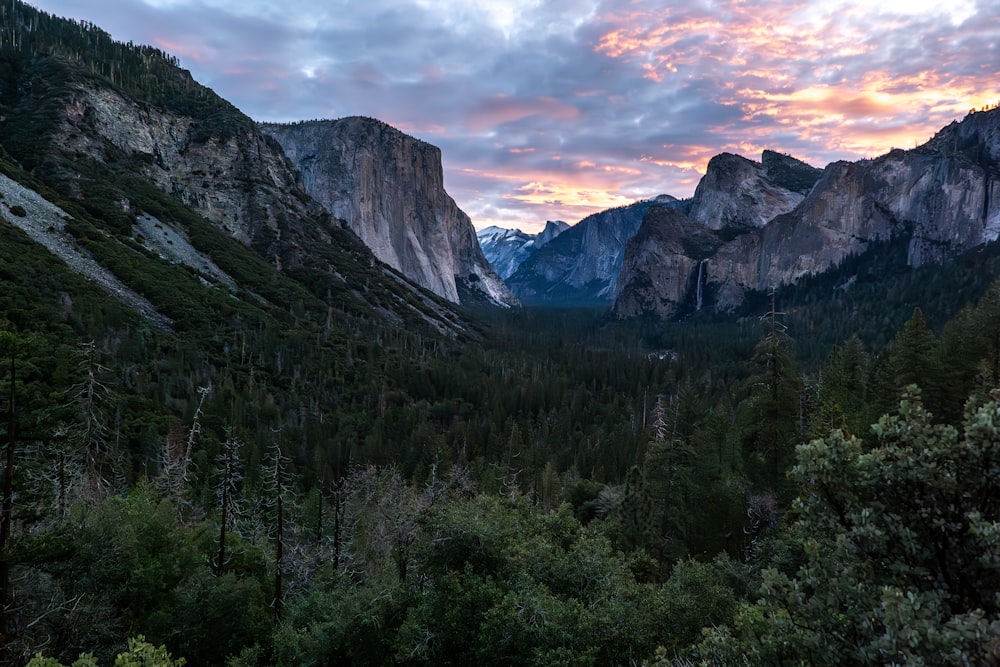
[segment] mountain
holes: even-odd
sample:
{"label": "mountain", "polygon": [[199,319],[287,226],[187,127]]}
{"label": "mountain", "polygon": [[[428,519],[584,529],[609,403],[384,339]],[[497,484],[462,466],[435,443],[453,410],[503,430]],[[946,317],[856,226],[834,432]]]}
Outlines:
{"label": "mountain", "polygon": [[654,205],[683,209],[689,204],[666,194],[655,198],[593,214],[570,228],[525,260],[507,280],[507,284],[518,298],[527,305],[556,305],[608,306],[612,303],[626,243],[638,230],[646,211]]}
{"label": "mountain", "polygon": [[518,229],[509,229],[491,226],[478,231],[477,238],[484,255],[504,281],[510,277],[523,262],[535,252],[571,226],[562,221],[547,221],[544,230],[534,235],[527,234]]}
{"label": "mountain", "polygon": [[[996,239],[1000,231],[1000,189],[996,188],[1000,169],[1000,109],[973,113],[943,129],[927,143],[909,151],[896,149],[876,159],[829,164],[809,191],[792,208],[788,191],[800,196],[809,180],[803,178],[797,192],[779,183],[780,192],[760,181],[752,188],[754,169],[729,156],[720,160],[742,167],[714,173],[716,195],[711,207],[691,205],[690,217],[712,230],[740,229],[708,255],[694,256],[676,239],[665,239],[662,231],[648,229],[626,258],[613,311],[622,318],[648,313],[668,318],[682,313],[694,289],[701,289],[715,309],[726,310],[740,306],[747,292],[791,284],[803,277],[826,271],[881,244],[901,244],[907,267],[916,268],[928,263],[946,262],[975,247]],[[749,215],[733,217],[742,200]],[[659,215],[648,219],[650,226],[663,226]],[[673,231],[686,236],[692,228],[675,226]],[[768,211],[774,215],[760,227],[752,222],[766,217]],[[701,280],[692,278],[696,261]],[[779,206],[761,206],[767,202],[784,202]],[[806,171],[796,168],[794,172],[804,177]],[[680,284],[690,285],[686,290],[677,291]],[[726,197],[727,189],[737,196]]]}
{"label": "mountain", "polygon": [[[379,262],[361,241],[305,191],[300,177],[276,141],[261,132],[253,121],[180,69],[175,59],[151,47],[117,43],[99,28],[55,18],[19,3],[4,8],[6,58],[0,83],[0,141],[3,173],[55,209],[61,222],[41,229],[51,247],[71,246],[91,261],[114,274],[123,285],[143,296],[167,321],[193,323],[193,308],[169,303],[188,288],[190,297],[215,284],[249,305],[285,308],[300,306],[300,316],[326,319],[330,308],[347,315],[454,335],[469,328],[452,306],[420,288],[397,271]],[[198,278],[189,288],[152,281],[170,266],[185,266]],[[193,252],[164,252],[184,245]],[[108,288],[115,297],[126,292]],[[209,262],[221,269],[213,274]]]}
{"label": "mountain", "polygon": [[335,120],[313,121],[290,124],[260,124],[261,132],[277,141],[300,174],[306,191],[336,217],[344,220],[380,260],[397,270],[415,282],[454,303],[460,302],[457,280],[498,305],[507,307],[518,303],[481,252],[471,221],[444,189],[440,149],[372,118],[352,117]]}

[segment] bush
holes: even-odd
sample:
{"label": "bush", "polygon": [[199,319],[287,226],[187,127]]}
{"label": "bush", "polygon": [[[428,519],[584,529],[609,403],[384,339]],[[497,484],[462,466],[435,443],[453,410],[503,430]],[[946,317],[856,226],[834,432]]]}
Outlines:
{"label": "bush", "polygon": [[10,208],[10,212],[14,215],[18,217],[26,217],[27,211],[20,205],[15,205]]}

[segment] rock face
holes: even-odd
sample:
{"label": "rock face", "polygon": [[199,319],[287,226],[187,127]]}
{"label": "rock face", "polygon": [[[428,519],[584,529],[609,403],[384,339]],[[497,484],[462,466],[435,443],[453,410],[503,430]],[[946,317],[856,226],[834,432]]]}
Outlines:
{"label": "rock face", "polygon": [[666,194],[654,199],[608,210],[589,216],[570,228],[525,260],[506,281],[522,303],[536,305],[564,305],[609,306],[613,301],[627,241],[637,232],[647,210],[654,205],[683,209],[688,204]]}
{"label": "rock face", "polygon": [[483,256],[470,219],[444,190],[440,150],[374,119],[353,117],[332,121],[314,121],[288,125],[261,124],[262,131],[277,141],[300,174],[306,191],[336,217],[344,220],[379,259],[417,283],[453,302],[460,302],[456,280],[462,280],[500,306],[516,305],[516,300]]}
{"label": "rock face", "polygon": [[689,216],[711,229],[736,228],[759,228],[779,214],[788,212],[801,202],[823,172],[793,158],[765,150],[759,163],[737,155],[724,153],[713,158],[709,163],[692,199]]}
{"label": "rock face", "polygon": [[105,140],[127,155],[144,157],[142,173],[163,190],[172,194],[244,243],[259,245],[264,239],[279,237],[281,228],[288,219],[330,217],[315,202],[297,195],[302,192],[295,172],[276,143],[259,132],[249,120],[227,124],[225,130],[217,133],[200,126],[191,118],[139,103],[108,87],[84,85],[78,88],[65,107],[61,141],[64,149],[102,161],[107,159]]}
{"label": "rock face", "polygon": [[[312,288],[322,287],[323,297],[347,311],[400,323],[421,321],[436,330],[451,336],[467,328],[457,312],[395,271],[378,262],[369,249],[305,191],[298,173],[277,142],[262,133],[253,121],[191,80],[188,73],[174,69],[169,75],[186,78],[188,91],[203,105],[210,105],[211,114],[190,104],[197,115],[136,99],[94,77],[74,75],[70,64],[64,65],[73,83],[64,87],[57,98],[27,97],[11,107],[8,116],[35,117],[39,108],[57,108],[54,122],[47,126],[43,159],[48,177],[67,198],[86,201],[88,190],[104,178],[114,190],[113,180],[121,181],[121,193],[145,186],[136,184],[146,181],[176,198],[220,230],[244,243],[282,272]],[[142,233],[143,214],[125,197],[116,204],[120,211],[133,214],[137,233]],[[201,262],[191,268],[203,273],[207,266]],[[178,226],[166,231],[183,236],[183,230]]]}
{"label": "rock face", "polygon": [[[790,284],[802,276],[830,269],[851,254],[864,252],[874,242],[895,240],[907,243],[908,264],[913,268],[929,262],[942,262],[983,243],[998,239],[1000,227],[1000,109],[976,113],[943,129],[927,144],[909,151],[895,150],[874,160],[832,163],[794,208],[758,206],[773,194],[773,185],[791,193],[787,179],[758,184],[762,194],[746,189],[756,178],[754,164],[727,156],[716,159],[726,168],[713,170],[711,188],[703,180],[698,192],[716,191],[711,207],[693,202],[690,217],[712,229],[742,228],[747,231],[718,246],[703,267],[701,287],[716,309],[730,309],[740,304],[746,291]],[[646,245],[631,245],[619,283],[615,312],[624,318],[646,313],[669,317],[674,316],[691,297],[690,289],[677,291],[691,273],[691,266],[676,256],[678,239],[649,230]],[[767,210],[776,214],[761,227],[746,223],[764,215]],[[691,238],[691,228],[675,225],[672,234]],[[741,219],[739,201],[727,201],[726,191],[747,204]],[[712,220],[725,220],[718,228]],[[656,304],[652,294],[665,303]]]}
{"label": "rock face", "polygon": [[518,229],[509,229],[491,226],[477,232],[477,238],[484,255],[502,279],[508,279],[523,262],[535,252],[569,228],[568,224],[562,221],[547,221],[544,229],[536,235],[527,234]]}
{"label": "rock face", "polygon": [[661,319],[673,318],[687,311],[699,310],[707,305],[705,289],[708,259],[721,245],[721,239],[716,232],[692,220],[679,211],[655,205],[648,210],[638,233],[627,243],[613,311],[618,318],[627,318],[651,315]]}

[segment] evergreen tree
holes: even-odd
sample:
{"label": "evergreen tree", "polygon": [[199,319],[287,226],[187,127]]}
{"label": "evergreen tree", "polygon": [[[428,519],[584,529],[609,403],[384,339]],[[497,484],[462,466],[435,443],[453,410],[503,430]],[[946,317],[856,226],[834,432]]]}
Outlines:
{"label": "evergreen tree", "polygon": [[896,364],[896,384],[899,389],[916,384],[926,392],[936,391],[938,376],[934,355],[936,341],[933,333],[928,326],[921,310],[917,308],[894,340],[892,349]]}
{"label": "evergreen tree", "polygon": [[874,426],[875,446],[866,452],[859,441],[838,431],[799,447],[793,477],[802,487],[787,538],[798,541],[804,561],[792,574],[774,569],[764,571],[760,604],[745,609],[734,628],[718,631],[703,645],[704,655],[720,661],[739,659],[755,664],[872,665],[892,664],[983,665],[1000,662],[1000,513],[1000,396],[968,411],[961,431],[951,426],[935,424],[912,386],[901,402],[898,415],[884,417]]}
{"label": "evergreen tree", "polygon": [[869,422],[862,421],[865,415],[865,390],[868,371],[868,360],[860,340],[857,336],[853,336],[842,345],[834,347],[820,376],[817,405],[811,418],[810,433],[813,437],[823,437],[834,429],[840,429],[849,434],[863,435]]}
{"label": "evergreen tree", "polygon": [[764,316],[765,334],[755,347],[751,361],[752,371],[747,381],[748,397],[739,406],[743,445],[750,474],[771,489],[783,493],[787,485],[783,481],[785,469],[792,463],[794,447],[802,439],[804,417],[802,409],[802,382],[797,373],[793,355],[792,342],[779,318],[783,313],[776,311],[773,292],[771,310]]}

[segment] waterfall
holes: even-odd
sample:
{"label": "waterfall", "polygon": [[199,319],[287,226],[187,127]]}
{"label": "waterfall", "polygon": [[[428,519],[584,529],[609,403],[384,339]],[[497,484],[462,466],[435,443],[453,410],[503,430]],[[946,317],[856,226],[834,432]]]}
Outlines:
{"label": "waterfall", "polygon": [[708,260],[703,258],[699,263],[696,285],[696,311],[700,311],[703,304],[703,275],[704,267]]}

